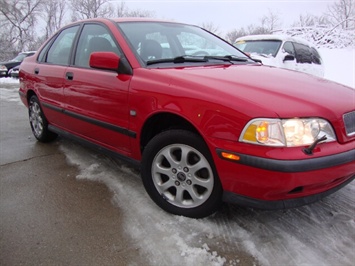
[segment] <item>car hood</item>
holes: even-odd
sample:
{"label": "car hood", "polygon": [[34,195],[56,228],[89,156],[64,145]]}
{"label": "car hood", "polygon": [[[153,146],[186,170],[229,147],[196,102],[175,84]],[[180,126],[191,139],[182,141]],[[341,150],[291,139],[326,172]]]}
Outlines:
{"label": "car hood", "polygon": [[180,87],[180,89],[185,89],[189,87],[197,93],[199,98],[221,104],[237,110],[242,110],[247,115],[251,117],[273,117],[277,116],[281,118],[300,117],[308,117],[312,116],[323,117],[329,120],[339,119],[345,113],[354,110],[355,92],[353,89],[331,81],[313,76],[308,74],[266,66],[252,65],[231,65],[233,66],[215,67],[197,67],[174,69],[164,69],[164,73],[170,77],[172,86]]}
{"label": "car hood", "polygon": [[12,66],[13,65],[18,65],[22,62],[14,61],[3,61],[5,62],[0,62],[0,65]]}
{"label": "car hood", "polygon": [[279,66],[278,62],[275,57],[274,57],[270,55],[262,55],[255,53],[251,53],[250,55],[252,59],[260,60],[262,63],[262,64],[270,66]]}

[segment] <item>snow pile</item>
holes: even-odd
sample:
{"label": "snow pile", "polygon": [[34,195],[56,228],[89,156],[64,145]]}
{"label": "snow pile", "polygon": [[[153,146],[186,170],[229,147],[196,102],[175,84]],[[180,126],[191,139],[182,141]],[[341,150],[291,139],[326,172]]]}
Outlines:
{"label": "snow pile", "polygon": [[355,258],[353,250],[355,223],[353,216],[355,197],[355,183],[353,182],[336,193],[321,201],[305,207],[283,211],[264,211],[242,208],[235,205],[225,206],[220,212],[207,218],[198,220],[167,214],[154,204],[147,195],[137,172],[119,162],[84,148],[68,141],[62,139],[60,148],[66,155],[69,162],[80,169],[80,173],[76,178],[105,183],[112,193],[112,202],[124,216],[123,223],[123,228],[139,247],[140,255],[147,259],[147,264],[154,265],[195,265],[214,266],[261,265],[265,266],[280,265],[351,265]]}
{"label": "snow pile", "polygon": [[355,48],[338,49],[320,48],[319,51],[323,61],[325,73],[324,78],[328,79],[347,86],[351,87],[355,90]]}
{"label": "snow pile", "polygon": [[355,47],[355,30],[345,30],[334,27],[332,28],[330,27],[320,26],[317,27],[297,27],[279,30],[274,32],[276,34],[281,34],[299,38],[304,39],[314,44],[318,48],[327,48],[331,49],[338,48]]}
{"label": "snow pile", "polygon": [[150,200],[144,189],[138,173],[124,165],[112,159],[93,152],[88,153],[86,149],[78,145],[63,140],[60,148],[65,153],[70,164],[76,165],[80,169],[80,173],[77,178],[103,183],[110,189],[113,195],[112,202],[125,216],[123,223],[125,230],[136,242],[140,247],[141,255],[147,258],[150,265],[197,265],[220,266],[225,265],[226,259],[218,255],[216,251],[211,249],[204,238],[200,236],[211,235],[211,231],[200,221],[172,215],[165,213]]}
{"label": "snow pile", "polygon": [[8,77],[6,78],[0,78],[0,84],[18,84],[19,82],[19,80],[17,79],[12,78]]}

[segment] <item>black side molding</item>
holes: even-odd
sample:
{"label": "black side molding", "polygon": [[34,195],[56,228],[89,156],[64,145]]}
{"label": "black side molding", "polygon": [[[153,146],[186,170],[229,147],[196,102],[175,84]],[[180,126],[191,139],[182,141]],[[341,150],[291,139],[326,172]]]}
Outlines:
{"label": "black side molding", "polygon": [[[253,167],[272,171],[281,172],[291,172],[293,173],[310,171],[323,169],[345,164],[352,162],[355,162],[355,149],[345,152],[333,155],[316,158],[312,158],[300,160],[278,160],[259,157],[243,154],[236,153],[219,149],[216,150],[220,158],[226,160],[237,163]],[[225,158],[220,154],[223,152],[231,153],[240,157],[240,161],[230,160]]]}

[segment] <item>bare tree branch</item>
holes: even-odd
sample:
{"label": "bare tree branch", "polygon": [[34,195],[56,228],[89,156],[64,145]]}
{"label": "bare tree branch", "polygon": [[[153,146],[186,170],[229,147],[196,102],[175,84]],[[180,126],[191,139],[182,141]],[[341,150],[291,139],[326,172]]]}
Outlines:
{"label": "bare tree branch", "polygon": [[13,1],[5,0],[1,0],[0,5],[0,13],[5,19],[5,21],[9,28],[11,32],[11,36],[8,38],[12,40],[13,45],[17,47],[19,51],[26,48],[26,45],[33,41],[35,27],[34,26],[37,20],[37,14],[42,10],[42,4],[43,0],[17,0]]}
{"label": "bare tree branch", "polygon": [[73,13],[72,20],[85,19],[101,17],[112,17],[113,13],[113,8],[109,2],[111,2],[108,0],[70,0],[73,11]]}
{"label": "bare tree branch", "polygon": [[117,17],[153,17],[154,15],[154,13],[150,11],[142,10],[136,9],[138,10],[128,10],[130,9],[126,6],[126,2],[122,1],[123,2],[118,3],[116,9],[116,13]]}
{"label": "bare tree branch", "polygon": [[328,10],[326,14],[330,19],[332,21],[333,25],[336,25],[340,23],[342,29],[354,29],[355,27],[354,18],[355,20],[355,4],[354,0],[339,0],[333,4],[328,6]]}
{"label": "bare tree branch", "polygon": [[218,26],[217,26],[212,22],[205,22],[203,23],[202,23],[201,27],[217,35],[220,35],[221,33]]}
{"label": "bare tree branch", "polygon": [[44,12],[42,16],[46,23],[46,27],[45,29],[46,33],[44,37],[46,39],[56,32],[58,29],[62,27],[63,20],[67,10],[67,5],[65,0],[43,0],[46,1],[44,7]]}

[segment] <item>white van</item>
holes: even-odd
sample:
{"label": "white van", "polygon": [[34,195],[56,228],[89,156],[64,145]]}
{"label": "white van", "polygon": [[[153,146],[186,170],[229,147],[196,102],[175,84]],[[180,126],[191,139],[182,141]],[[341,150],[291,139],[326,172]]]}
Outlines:
{"label": "white van", "polygon": [[324,66],[320,55],[316,48],[306,41],[301,39],[280,35],[250,35],[238,38],[234,44],[238,49],[249,55],[254,59],[261,60],[264,65],[279,67],[303,72],[322,77],[324,76]]}

